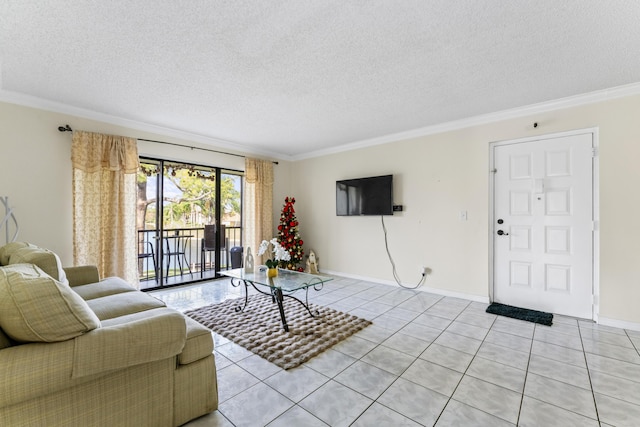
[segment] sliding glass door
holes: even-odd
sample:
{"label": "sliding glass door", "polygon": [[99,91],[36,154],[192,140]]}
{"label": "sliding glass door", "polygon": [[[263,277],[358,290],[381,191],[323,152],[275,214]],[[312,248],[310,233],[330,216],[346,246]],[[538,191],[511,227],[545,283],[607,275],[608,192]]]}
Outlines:
{"label": "sliding glass door", "polygon": [[147,289],[180,284],[217,277],[220,270],[234,267],[231,261],[237,261],[237,256],[230,256],[239,251],[242,239],[242,172],[157,159],[141,158],[138,176],[138,214],[137,218],[138,236],[138,266],[141,288]]}

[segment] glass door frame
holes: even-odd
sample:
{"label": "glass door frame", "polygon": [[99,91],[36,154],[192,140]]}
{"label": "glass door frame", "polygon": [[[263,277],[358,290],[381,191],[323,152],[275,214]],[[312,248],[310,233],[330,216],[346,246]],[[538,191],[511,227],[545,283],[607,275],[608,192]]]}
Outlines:
{"label": "glass door frame", "polygon": [[[240,243],[241,245],[243,232],[242,223],[243,213],[244,171],[186,162],[145,156],[139,156],[140,163],[149,163],[157,166],[156,183],[155,242],[154,246],[156,260],[156,277],[155,286],[144,287],[143,290],[154,290],[196,282],[220,278],[221,260],[221,239],[217,238],[215,243],[214,260],[214,277],[201,278],[200,274],[193,273],[191,280],[180,281],[175,283],[168,284],[164,270],[166,249],[163,240],[165,235],[164,212],[164,181],[166,164],[178,164],[210,171],[215,174],[215,199],[214,216],[215,224],[222,224],[222,215],[223,211],[222,200],[222,183],[223,175],[234,175],[240,177],[239,189],[240,211]],[[201,244],[200,233],[196,231],[196,256],[200,258]],[[200,269],[205,268],[201,264]],[[226,247],[227,252],[231,249]]]}

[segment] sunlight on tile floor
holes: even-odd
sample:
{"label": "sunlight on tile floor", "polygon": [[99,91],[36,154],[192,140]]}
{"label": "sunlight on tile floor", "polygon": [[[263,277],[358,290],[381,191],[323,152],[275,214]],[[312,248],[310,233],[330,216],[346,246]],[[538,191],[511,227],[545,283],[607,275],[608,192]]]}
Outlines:
{"label": "sunlight on tile floor", "polygon": [[[547,327],[485,313],[487,304],[349,279],[337,278],[318,292],[312,291],[308,297],[315,304],[326,306],[372,320],[372,325],[297,368],[285,371],[214,333],[219,392],[219,410],[191,422],[188,427],[219,426],[513,426],[640,426],[640,332],[601,326],[588,321],[554,315],[554,326]],[[170,306],[181,311],[243,296],[243,289],[232,287],[227,279],[151,292]]]}

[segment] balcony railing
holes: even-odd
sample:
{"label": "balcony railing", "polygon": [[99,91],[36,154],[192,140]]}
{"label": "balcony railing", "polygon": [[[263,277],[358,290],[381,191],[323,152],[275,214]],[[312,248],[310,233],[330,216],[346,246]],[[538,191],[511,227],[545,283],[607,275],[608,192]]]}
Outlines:
{"label": "balcony railing", "polygon": [[[161,236],[159,230],[155,229],[145,230],[138,230],[138,265],[139,279],[143,288],[165,285],[169,282],[173,284],[184,283],[207,277],[215,277],[215,251],[202,251],[204,232],[204,227],[200,228],[180,228],[164,229]],[[241,227],[225,226],[225,239],[221,241],[220,269],[231,268],[231,248],[241,246]],[[163,283],[159,284],[160,269],[162,269]],[[161,261],[160,256],[164,257]]]}

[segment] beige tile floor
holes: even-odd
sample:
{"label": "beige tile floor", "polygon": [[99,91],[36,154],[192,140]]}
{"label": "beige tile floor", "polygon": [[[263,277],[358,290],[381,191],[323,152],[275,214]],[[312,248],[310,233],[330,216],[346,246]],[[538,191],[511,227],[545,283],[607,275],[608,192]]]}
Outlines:
{"label": "beige tile floor", "polygon": [[[188,423],[188,427],[217,426],[618,426],[640,426],[640,332],[602,326],[586,321],[555,315],[553,326],[549,327],[492,315],[485,312],[487,304],[349,279],[337,278],[309,296],[313,302],[372,320],[372,325],[297,368],[285,371],[214,333],[220,404],[218,411]],[[181,311],[241,296],[243,291],[231,286],[227,279],[152,292],[170,306]]]}

